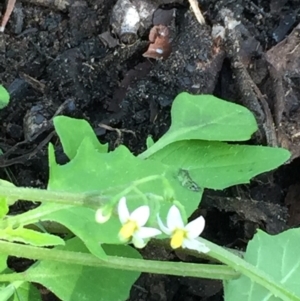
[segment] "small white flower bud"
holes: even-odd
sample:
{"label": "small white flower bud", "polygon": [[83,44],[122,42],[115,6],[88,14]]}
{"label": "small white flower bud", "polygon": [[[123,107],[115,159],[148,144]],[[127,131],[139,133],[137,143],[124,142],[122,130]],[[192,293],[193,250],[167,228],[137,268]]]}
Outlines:
{"label": "small white flower bud", "polygon": [[112,208],[108,208],[106,205],[105,207],[101,208],[96,211],[96,215],[95,216],[96,222],[101,223],[101,224],[107,222],[110,218],[112,214]]}

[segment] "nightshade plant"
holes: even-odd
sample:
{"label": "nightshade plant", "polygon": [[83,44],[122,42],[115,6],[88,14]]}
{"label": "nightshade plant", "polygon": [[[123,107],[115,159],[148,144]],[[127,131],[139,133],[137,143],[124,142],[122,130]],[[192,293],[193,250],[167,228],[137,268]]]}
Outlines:
{"label": "nightshade plant", "polygon": [[[202,232],[205,222],[202,216],[187,224],[187,218],[198,208],[204,188],[221,189],[238,184],[247,183],[256,175],[275,168],[284,163],[289,157],[289,152],[284,149],[226,143],[249,140],[258,127],[252,113],[245,108],[209,95],[193,96],[182,92],[175,99],[172,108],[172,123],[168,132],[155,143],[149,138],[147,142],[148,149],[136,158],[123,144],[110,153],[106,145],[100,143],[87,121],[58,116],[54,120],[54,126],[69,162],[63,165],[56,164],[53,144],[49,144],[49,180],[47,190],[15,187],[4,180],[0,181],[0,254],[1,280],[0,300],[41,300],[39,292],[32,283],[40,283],[64,301],[96,300],[101,301],[127,300],[131,287],[142,272],[220,279],[224,282],[225,300],[235,301],[246,297],[248,301],[267,300],[300,301],[300,256],[298,251],[300,229],[292,229],[275,236],[259,231],[250,242],[243,258],[198,236]],[[138,250],[130,244],[143,248],[154,235],[154,242],[175,248],[192,249],[199,255],[203,254],[223,264],[199,264],[150,260],[143,260]],[[7,268],[7,259],[9,255],[37,260],[26,271],[17,273]],[[9,214],[9,206],[18,200],[29,200],[42,203],[37,208],[17,215]]]}

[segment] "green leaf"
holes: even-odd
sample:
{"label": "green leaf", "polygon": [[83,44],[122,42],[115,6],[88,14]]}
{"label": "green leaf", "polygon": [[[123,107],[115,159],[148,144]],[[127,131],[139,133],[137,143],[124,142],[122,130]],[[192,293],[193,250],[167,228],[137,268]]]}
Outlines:
{"label": "green leaf", "polygon": [[90,138],[93,145],[98,151],[106,153],[108,149],[108,144],[102,145],[98,140],[92,128],[87,121],[68,117],[64,116],[56,116],[53,121],[55,129],[59,136],[65,153],[69,158],[69,159],[73,159],[75,157],[77,150],[82,142],[86,137]]}
{"label": "green leaf", "polygon": [[6,199],[8,198],[4,197],[1,197],[0,195],[0,218],[1,220],[4,216],[5,217],[9,210]]}
{"label": "green leaf", "polygon": [[[33,282],[39,283],[51,290],[57,297],[64,301],[79,301],[86,300],[109,301],[121,301],[127,299],[132,285],[136,281],[140,274],[139,272],[128,271],[106,268],[99,268],[76,265],[50,261],[44,261],[30,268],[26,271],[27,277]],[[105,246],[105,250],[109,255],[136,258],[141,258],[140,254],[133,249],[127,246]],[[87,248],[76,238],[66,242],[66,247],[57,249],[62,249],[77,252],[87,252]]]}
{"label": "green leaf", "polygon": [[19,283],[20,285],[24,282],[22,281],[18,281],[18,282],[13,285],[14,284],[3,285],[0,289],[0,300],[3,301],[9,300],[13,296],[15,292],[18,287]]}
{"label": "green leaf", "polygon": [[[0,210],[0,218],[1,218],[7,214],[8,210],[8,206],[10,206],[14,204],[14,203],[19,200],[16,198],[12,199],[5,196],[0,196],[0,203],[3,207]],[[0,186],[13,187],[15,187],[16,186],[12,183],[8,181],[0,179]]]}
{"label": "green leaf", "polygon": [[190,177],[202,187],[214,189],[221,189],[243,183],[247,183],[255,176],[262,173],[276,168],[289,159],[290,153],[284,149],[259,146],[237,145],[232,145],[220,142],[195,140],[183,141],[173,143],[167,146],[150,157],[152,159],[168,165],[178,167],[179,171],[178,175],[179,179],[181,175],[180,170],[188,171]]}
{"label": "green leaf", "polygon": [[[39,292],[36,287],[35,287],[30,283],[23,281],[15,281],[8,284],[4,284],[3,282],[0,286],[0,300],[2,301],[6,300],[13,301],[41,301],[40,293]],[[7,260],[8,256],[6,255],[0,254],[0,272],[3,273],[12,273],[13,271],[8,268],[7,265]]]}
{"label": "green leaf", "polygon": [[[246,253],[244,259],[269,275],[274,280],[281,283],[286,289],[299,298],[300,296],[300,288],[299,284],[300,274],[300,254],[299,250],[300,234],[300,229],[291,229],[274,236],[269,235],[260,230],[248,244]],[[244,299],[248,301],[268,300],[269,301],[279,301],[282,300],[273,295],[265,288],[253,282],[247,276],[241,276],[240,278],[226,282],[224,286],[225,300],[232,301],[239,301]]]}
{"label": "green leaf", "polygon": [[12,242],[19,242],[32,245],[35,246],[47,246],[64,245],[64,240],[57,236],[45,233],[41,233],[33,230],[20,227],[19,228],[13,229],[12,228],[0,229],[0,237],[2,240],[6,240]]}
{"label": "green leaf", "polygon": [[4,286],[0,288],[0,300],[3,301],[7,300],[12,301],[42,301],[41,296],[37,288],[32,284],[28,282],[22,281],[15,281],[11,283]]}
{"label": "green leaf", "polygon": [[8,105],[9,104],[10,96],[7,90],[1,85],[0,86],[0,109],[2,109]]}
{"label": "green leaf", "polygon": [[[202,189],[191,190],[186,187],[176,179],[174,169],[164,165],[159,162],[155,162],[148,160],[142,160],[136,157],[124,146],[118,147],[115,151],[108,153],[98,153],[89,137],[86,137],[80,146],[74,159],[62,166],[55,163],[54,156],[54,151],[52,146],[49,147],[49,154],[50,176],[48,186],[49,190],[77,192],[86,192],[86,193],[98,191],[105,196],[105,191],[110,189],[108,196],[113,197],[131,184],[131,182],[155,175],[164,175],[169,181],[174,190],[177,200],[181,201],[189,216],[197,208],[202,194]],[[69,229],[82,240],[93,254],[101,258],[105,255],[101,250],[100,243],[115,244],[121,243],[118,238],[118,234],[121,224],[116,214],[105,224],[98,224],[95,220],[95,210],[83,207],[68,208],[47,214],[40,218],[42,220],[51,220],[62,224]],[[150,181],[139,186],[139,188],[143,193],[150,193],[163,196],[165,191],[165,187],[161,180]],[[145,200],[134,192],[127,194],[128,204],[131,211],[141,205],[145,204]],[[160,215],[165,218],[172,203],[165,201],[160,203]],[[152,212],[152,220],[156,220],[156,213]]]}
{"label": "green leaf", "polygon": [[[40,301],[42,300],[41,295],[38,289],[31,283],[27,282],[16,281],[10,284],[14,289],[14,293],[13,297],[8,300],[10,301]],[[18,283],[21,282],[21,283],[19,286]],[[0,295],[0,300],[2,300],[1,297]]]}
{"label": "green leaf", "polygon": [[154,145],[154,142],[152,137],[150,136],[148,136],[146,142],[147,149]]}
{"label": "green leaf", "polygon": [[172,121],[171,126],[164,136],[163,136],[150,148],[140,155],[141,158],[146,158],[165,147],[167,145],[177,141],[196,139],[198,140],[221,141],[240,141],[249,140],[251,136],[257,129],[256,121],[252,113],[245,107],[229,102],[220,99],[211,95],[193,95],[183,92],[176,97],[173,103],[171,111]]}
{"label": "green leaf", "polygon": [[95,218],[95,211],[89,208],[81,207],[72,207],[67,209],[63,209],[47,215],[41,218],[42,221],[48,220],[57,222],[65,226],[84,242],[88,248],[90,252],[101,259],[105,259],[106,255],[101,245],[102,243],[106,243],[109,241],[111,243],[120,243],[117,237],[117,234],[119,230],[119,225],[118,221],[116,217],[112,217],[108,222],[104,224],[100,224],[96,223]]}
{"label": "green leaf", "polygon": [[1,273],[5,271],[7,268],[7,261],[8,255],[2,254],[0,254],[0,271]]}

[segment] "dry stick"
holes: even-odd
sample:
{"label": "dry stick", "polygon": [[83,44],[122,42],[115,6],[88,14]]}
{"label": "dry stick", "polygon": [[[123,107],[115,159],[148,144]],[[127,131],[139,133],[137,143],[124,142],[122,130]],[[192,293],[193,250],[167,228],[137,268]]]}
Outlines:
{"label": "dry stick", "polygon": [[274,107],[275,123],[278,129],[280,126],[281,122],[284,110],[285,110],[285,98],[283,84],[282,80],[282,76],[279,71],[275,68],[273,64],[269,62],[266,57],[266,59],[268,66],[269,74],[272,80],[272,87],[274,90],[275,95],[274,98]]}
{"label": "dry stick", "polygon": [[201,25],[205,24],[205,20],[199,8],[199,6],[197,0],[189,0],[189,2],[194,13],[196,17],[196,18]]}
{"label": "dry stick", "polygon": [[5,28],[6,25],[13,10],[15,5],[16,0],[8,0],[5,12],[2,19],[0,27],[0,32],[4,32]]}

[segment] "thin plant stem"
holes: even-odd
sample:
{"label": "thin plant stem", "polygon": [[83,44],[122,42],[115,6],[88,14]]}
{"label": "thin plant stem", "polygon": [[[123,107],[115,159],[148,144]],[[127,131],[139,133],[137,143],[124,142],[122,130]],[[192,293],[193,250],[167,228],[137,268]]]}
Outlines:
{"label": "thin plant stem", "polygon": [[[20,257],[24,257],[35,260],[48,260],[65,263],[66,264],[76,264],[95,267],[104,267],[108,268],[142,272],[169,275],[205,278],[211,279],[228,280],[237,278],[240,274],[236,272],[231,268],[224,265],[196,264],[192,263],[156,261],[152,260],[137,259],[113,256],[107,256],[104,261],[91,254],[87,253],[41,248],[2,241],[0,241],[0,253]],[[13,274],[16,276],[9,276],[12,274],[0,275],[0,281],[7,281],[26,280],[30,281],[30,279],[24,279],[25,275],[18,276],[18,274]]]}
{"label": "thin plant stem", "polygon": [[[42,189],[33,188],[29,188],[10,186],[0,185],[0,196],[5,197],[9,199],[24,200],[28,200],[34,202],[49,202],[59,204],[75,206],[85,206],[97,209],[102,206],[106,204],[110,199],[108,196],[104,196],[105,191],[94,191],[82,193],[78,192],[54,191]],[[165,181],[164,177],[160,175],[153,175],[132,182],[128,184],[126,188],[116,197],[117,201],[121,198],[120,197],[130,192],[140,185],[151,181],[160,180]]]}
{"label": "thin plant stem", "polygon": [[35,202],[49,202],[67,205],[78,206],[87,206],[95,208],[99,208],[106,200],[106,198],[102,196],[100,192],[78,193],[74,193],[62,191],[53,191],[41,189],[33,188],[28,188],[9,186],[4,186],[0,185],[0,196],[7,197],[8,199],[25,200],[29,200]]}

